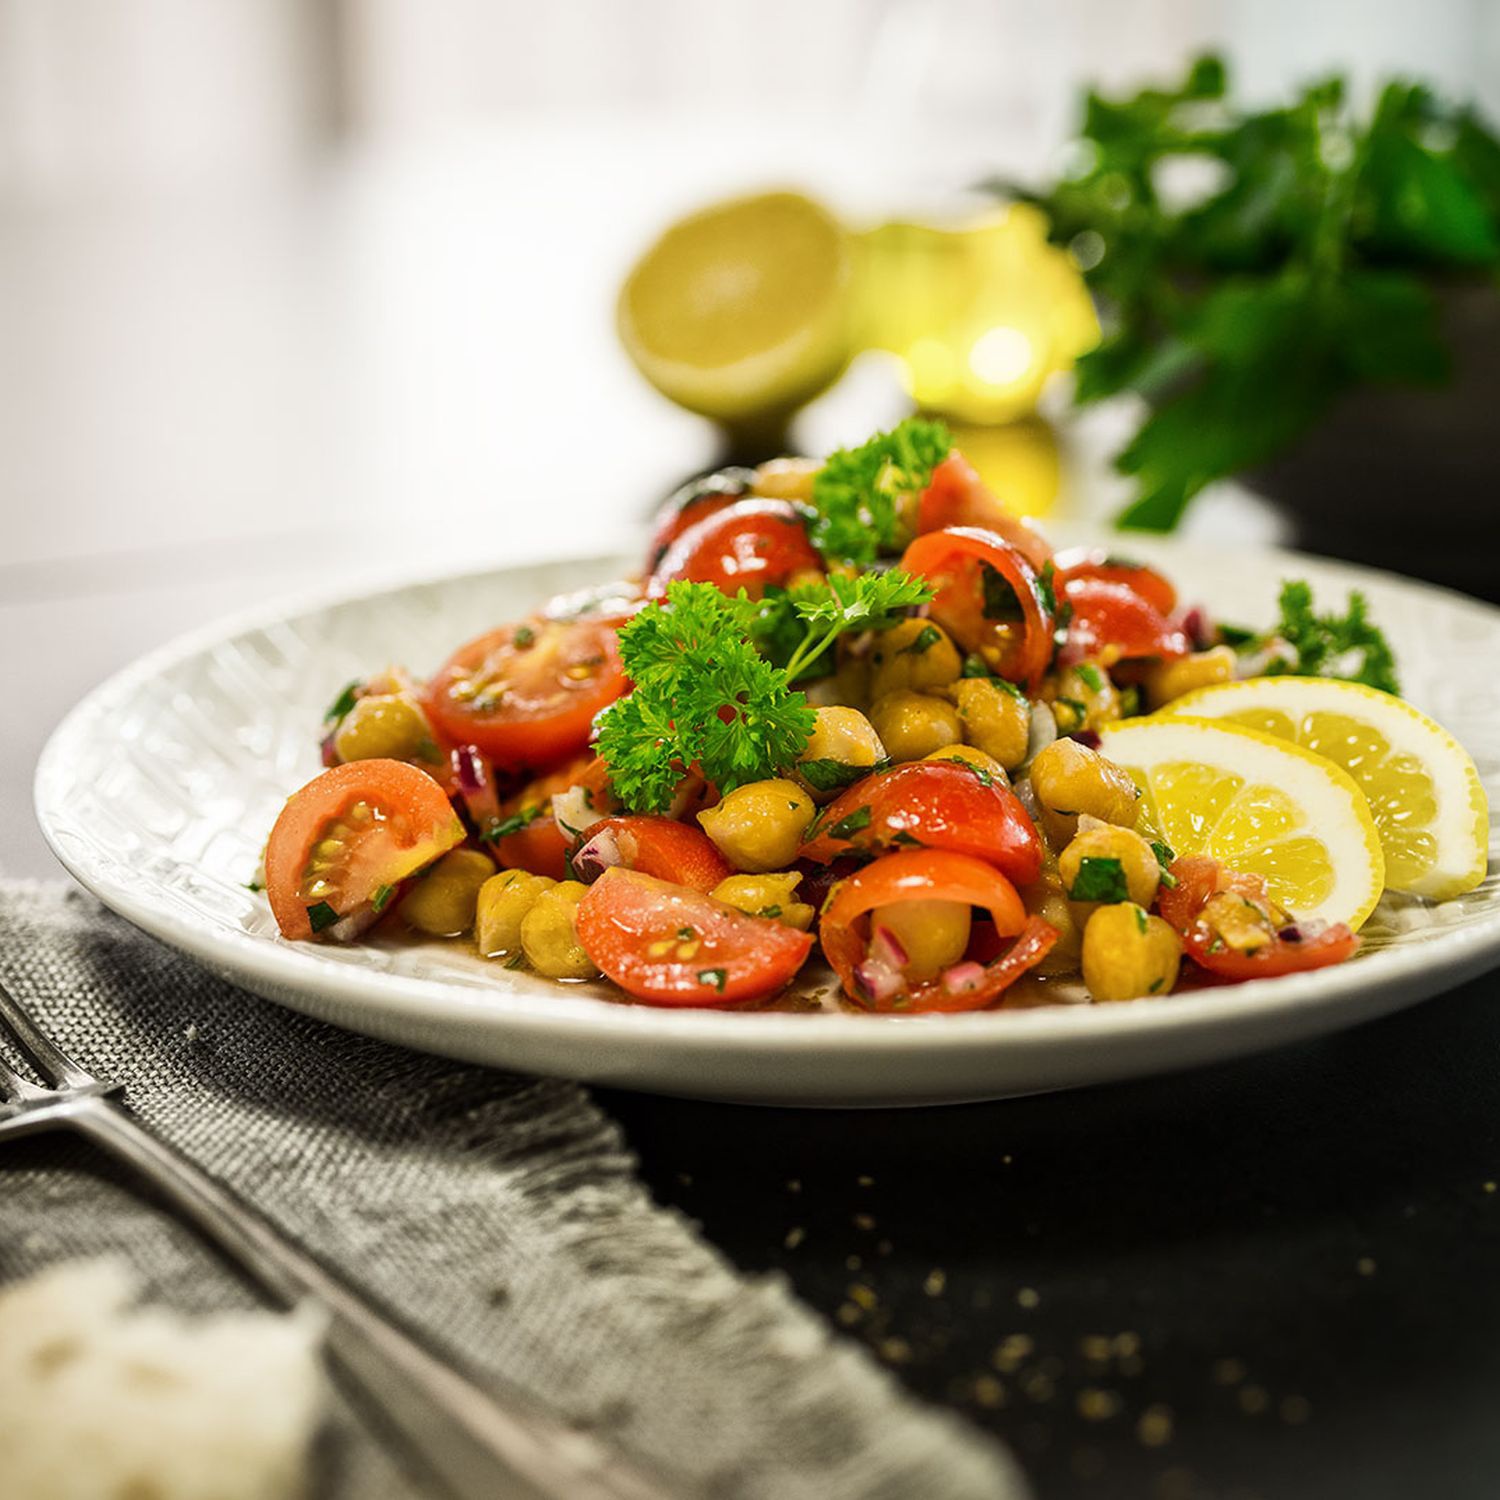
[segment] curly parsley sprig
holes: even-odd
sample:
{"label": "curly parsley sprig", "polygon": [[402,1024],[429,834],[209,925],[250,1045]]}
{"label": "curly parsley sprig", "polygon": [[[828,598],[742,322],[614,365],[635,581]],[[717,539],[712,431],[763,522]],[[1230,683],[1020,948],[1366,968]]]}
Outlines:
{"label": "curly parsley sprig", "polygon": [[877,434],[858,448],[835,450],[814,477],[812,501],[817,513],[810,526],[811,541],[826,558],[868,564],[883,552],[894,552],[898,542],[897,496],[925,489],[935,469],[950,453],[953,439],[944,423],[914,417],[906,419],[890,431]]}
{"label": "curly parsley sprig", "polygon": [[761,657],[749,639],[759,605],[744,596],[728,597],[711,584],[675,582],[668,586],[666,602],[645,606],[619,631],[619,655],[635,689],[606,710],[599,722],[597,749],[608,765],[615,796],[632,812],[665,813],[687,768],[695,768],[722,791],[774,774],[778,767],[795,762],[809,741],[815,717],[803,694],[792,689],[786,671]]}
{"label": "curly parsley sprig", "polygon": [[931,601],[934,591],[926,581],[895,568],[883,572],[852,575],[833,574],[822,580],[792,585],[791,589],[768,591],[753,626],[753,638],[760,651],[786,670],[791,683],[816,673],[811,670],[841,634],[851,631],[888,629],[903,619],[907,610]]}
{"label": "curly parsley sprig", "polygon": [[1259,633],[1221,624],[1220,637],[1241,652],[1279,651],[1283,643],[1294,655],[1294,659],[1274,653],[1260,669],[1264,675],[1324,676],[1358,682],[1398,696],[1400,691],[1394,654],[1381,629],[1369,618],[1367,597],[1359,590],[1349,592],[1345,614],[1320,614],[1315,610],[1311,586],[1304,580],[1284,580],[1279,596],[1280,622],[1269,632]]}

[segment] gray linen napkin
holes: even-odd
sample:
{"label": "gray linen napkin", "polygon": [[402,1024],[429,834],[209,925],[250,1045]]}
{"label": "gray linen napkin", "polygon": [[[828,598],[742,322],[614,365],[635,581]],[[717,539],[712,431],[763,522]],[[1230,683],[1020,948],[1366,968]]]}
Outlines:
{"label": "gray linen napkin", "polygon": [[[0,881],[0,978],[99,1076],[124,1083],[139,1116],[472,1373],[518,1385],[571,1420],[598,1430],[715,1500],[1009,1500],[1026,1490],[1007,1454],[972,1428],[916,1403],[856,1347],[834,1335],[775,1279],[741,1277],[681,1217],[650,1202],[618,1129],[579,1087],[454,1064],[352,1035],[277,1008],[220,981],[65,886]],[[253,1297],[186,1230],[136,1197],[131,1181],[61,1135],[0,1147],[0,1282],[69,1256],[118,1253],[163,1301],[193,1311],[244,1305]],[[374,1500],[413,1493],[408,1482],[341,1407],[321,1461],[320,1498]]]}

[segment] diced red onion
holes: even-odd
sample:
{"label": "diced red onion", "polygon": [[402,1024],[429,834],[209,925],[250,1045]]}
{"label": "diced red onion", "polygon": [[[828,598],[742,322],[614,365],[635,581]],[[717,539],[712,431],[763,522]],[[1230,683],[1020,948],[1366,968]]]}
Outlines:
{"label": "diced red onion", "polygon": [[483,758],[477,748],[471,745],[462,745],[454,748],[451,753],[451,761],[455,779],[460,789],[466,796],[483,792],[490,783]]}
{"label": "diced red onion", "polygon": [[554,820],[569,845],[590,825],[598,820],[601,814],[591,806],[591,793],[586,786],[576,785],[563,792],[553,795],[552,804]]}
{"label": "diced red onion", "polygon": [[1025,759],[1028,764],[1043,749],[1059,737],[1056,719],[1050,706],[1042,701],[1032,703],[1028,742]]}
{"label": "diced red onion", "polygon": [[867,958],[855,968],[853,977],[862,994],[876,1004],[884,1004],[894,999],[904,991],[905,978],[899,969],[894,969],[874,958]]}
{"label": "diced red onion", "polygon": [[1206,608],[1200,605],[1196,605],[1186,610],[1181,616],[1180,628],[1191,640],[1196,650],[1206,649],[1213,641],[1216,631],[1216,626]]}
{"label": "diced red onion", "polygon": [[895,934],[887,927],[875,925],[869,947],[869,955],[871,959],[880,964],[903,971],[909,963],[909,956],[904,947]]}
{"label": "diced red onion", "polygon": [[604,829],[586,842],[572,857],[572,866],[577,879],[585,883],[592,883],[607,869],[622,864],[623,856],[614,830]]}
{"label": "diced red onion", "polygon": [[1087,729],[1079,729],[1068,736],[1086,748],[1094,750],[1098,750],[1102,744],[1102,739],[1095,731]]}
{"label": "diced red onion", "polygon": [[984,981],[985,969],[981,964],[971,961],[965,961],[952,966],[944,972],[942,980],[943,988],[952,994],[960,994],[972,992]]}
{"label": "diced red onion", "polygon": [[339,942],[351,942],[357,939],[375,923],[379,915],[369,903],[338,920],[326,929],[326,935]]}
{"label": "diced red onion", "polygon": [[320,750],[322,764],[326,767],[332,767],[339,764],[339,758],[335,743],[335,735],[331,733],[321,741]]}
{"label": "diced red onion", "polygon": [[1034,787],[1029,777],[1013,782],[1013,791],[1027,813],[1034,823],[1039,822],[1042,815],[1041,804]]}

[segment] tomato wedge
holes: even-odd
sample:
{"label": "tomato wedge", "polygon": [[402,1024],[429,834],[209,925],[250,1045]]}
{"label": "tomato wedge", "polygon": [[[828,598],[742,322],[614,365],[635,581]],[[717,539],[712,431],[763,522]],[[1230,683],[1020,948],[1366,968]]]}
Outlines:
{"label": "tomato wedge", "polygon": [[1114,556],[1101,549],[1076,548],[1056,555],[1055,559],[1057,587],[1062,590],[1073,580],[1094,579],[1122,585],[1129,588],[1164,615],[1171,615],[1177,607],[1177,595],[1175,587],[1163,574],[1151,567]]}
{"label": "tomato wedge", "polygon": [[659,1006],[719,1007],[767,998],[786,986],[804,963],[812,947],[812,937],[774,919],[747,915],[701,892],[619,867],[606,870],[582,898],[577,911],[577,934],[584,949],[601,971],[635,998]]}
{"label": "tomato wedge", "polygon": [[[905,1013],[974,1010],[989,1004],[1019,977],[1042,960],[1058,939],[1057,930],[1038,917],[1029,917],[1012,883],[990,866],[966,855],[941,849],[888,854],[846,878],[833,888],[821,918],[820,936],[823,951],[851,1000],[865,1008]],[[875,908],[902,902],[944,900],[986,908],[999,936],[1016,938],[1002,956],[984,965],[968,960],[887,1000],[877,1000],[860,976],[869,948],[868,915]]]}
{"label": "tomato wedge", "polygon": [[404,762],[371,758],[327,769],[287,800],[271,832],[264,860],[267,895],[282,934],[291,939],[308,939],[351,918],[367,926],[389,902],[397,885],[464,840],[465,830],[441,786],[428,774]]}
{"label": "tomato wedge", "polygon": [[753,598],[761,598],[767,587],[783,585],[796,573],[823,568],[822,560],[808,539],[802,511],[788,501],[761,499],[738,501],[683,531],[669,546],[648,583],[647,594],[653,598],[663,597],[668,583],[677,579],[712,583],[731,595],[742,588]]}
{"label": "tomato wedge", "polygon": [[651,541],[648,549],[645,572],[649,575],[656,570],[671,543],[692,526],[726,508],[748,494],[756,478],[753,469],[731,468],[717,471],[682,486],[665,501],[656,513]]}
{"label": "tomato wedge", "polygon": [[603,764],[586,752],[563,767],[536,780],[501,804],[489,840],[501,865],[560,880],[568,877],[568,855],[570,843],[553,816],[553,797],[585,782],[592,769]]}
{"label": "tomato wedge", "polygon": [[1205,856],[1182,856],[1169,867],[1175,884],[1161,891],[1158,902],[1161,915],[1181,935],[1186,953],[1202,968],[1225,980],[1240,981],[1312,970],[1345,961],[1358,950],[1360,939],[1344,923],[1313,927],[1287,919],[1271,901],[1263,877],[1228,870],[1217,861]]}
{"label": "tomato wedge", "polygon": [[985,485],[977,472],[963,455],[955,451],[934,469],[929,484],[919,497],[916,528],[919,534],[959,526],[976,527],[995,532],[1021,552],[1039,573],[1052,555],[1052,549],[1044,537],[1025,519],[1013,516]]}
{"label": "tomato wedge", "polygon": [[907,549],[900,564],[907,572],[927,577],[938,591],[930,607],[932,615],[966,651],[977,652],[996,675],[1035,687],[1051,660],[1054,643],[1054,620],[1039,584],[1038,572],[1023,552],[995,531],[961,525],[920,535]]}
{"label": "tomato wedge", "polygon": [[1170,658],[1186,655],[1192,647],[1185,633],[1131,585],[1098,577],[1076,577],[1063,584],[1061,597],[1072,610],[1067,629],[1068,654],[1079,659],[1104,657],[1107,665],[1118,659],[1147,657]]}
{"label": "tomato wedge", "polygon": [[453,743],[474,745],[499,768],[544,770],[585,749],[595,715],[624,692],[628,682],[621,667],[613,625],[600,619],[556,620],[536,618],[495,629],[461,647],[436,674],[427,688],[426,707],[438,729]]}
{"label": "tomato wedge", "polygon": [[578,878],[587,881],[606,868],[623,867],[708,893],[735,871],[702,829],[665,817],[640,815],[607,817],[593,824],[585,831],[584,842],[573,861]]}
{"label": "tomato wedge", "polygon": [[1029,884],[1039,876],[1044,853],[1033,822],[1014,793],[973,766],[955,761],[912,761],[866,778],[843,792],[817,819],[812,836],[803,843],[800,856],[823,863],[853,852],[874,853],[915,846],[952,850],[988,862],[1017,884]]}

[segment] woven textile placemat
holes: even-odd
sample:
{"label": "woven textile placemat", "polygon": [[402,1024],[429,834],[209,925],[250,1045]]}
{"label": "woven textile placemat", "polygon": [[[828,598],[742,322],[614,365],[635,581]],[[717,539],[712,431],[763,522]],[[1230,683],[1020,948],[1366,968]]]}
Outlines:
{"label": "woven textile placemat", "polygon": [[[474,1377],[521,1388],[571,1421],[599,1432],[695,1493],[721,1500],[1005,1500],[1027,1493],[1010,1456],[973,1428],[908,1396],[886,1372],[795,1300],[778,1278],[742,1276],[680,1216],[651,1202],[619,1129],[580,1086],[455,1064],[339,1031],[246,994],[132,928],[71,886],[0,881],[0,979],[96,1074],[124,1084],[137,1115]],[[0,1282],[69,1258],[113,1254],[127,1262],[154,1298],[189,1312],[253,1305],[255,1295],[188,1230],[140,1195],[136,1183],[70,1137],[59,1135],[0,1146]],[[346,1408],[337,1404],[318,1462],[317,1500],[379,1500],[418,1492]]]}

